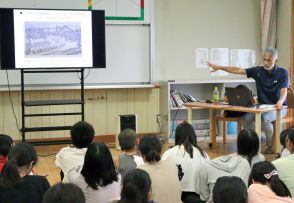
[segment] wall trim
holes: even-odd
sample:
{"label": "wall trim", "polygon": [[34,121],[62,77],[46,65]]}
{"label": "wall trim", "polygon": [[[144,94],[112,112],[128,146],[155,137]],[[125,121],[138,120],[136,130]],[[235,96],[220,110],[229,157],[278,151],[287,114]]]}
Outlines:
{"label": "wall trim", "polygon": [[[109,147],[115,147],[115,135],[113,134],[111,135],[96,135],[94,138],[94,142],[98,141],[106,143]],[[48,142],[53,141],[66,140],[70,140],[70,137],[60,137],[56,138],[49,138],[31,139],[26,139],[27,142],[41,142],[43,141]],[[158,133],[154,133],[156,132],[152,133],[138,133],[138,137],[140,138],[144,136],[145,135],[150,134],[154,134],[158,135]],[[21,143],[21,140],[14,140],[16,144],[17,143]],[[49,143],[48,145],[50,145]]]}

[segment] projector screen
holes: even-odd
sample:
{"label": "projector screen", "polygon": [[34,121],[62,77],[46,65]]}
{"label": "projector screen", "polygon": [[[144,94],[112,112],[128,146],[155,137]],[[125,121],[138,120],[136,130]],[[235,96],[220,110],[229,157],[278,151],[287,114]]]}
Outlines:
{"label": "projector screen", "polygon": [[25,9],[0,9],[1,45],[1,69],[7,69],[18,68],[22,69],[27,68],[80,68],[87,68],[96,67],[103,68],[106,66],[105,55],[105,32],[104,11],[72,10],[47,10]]}

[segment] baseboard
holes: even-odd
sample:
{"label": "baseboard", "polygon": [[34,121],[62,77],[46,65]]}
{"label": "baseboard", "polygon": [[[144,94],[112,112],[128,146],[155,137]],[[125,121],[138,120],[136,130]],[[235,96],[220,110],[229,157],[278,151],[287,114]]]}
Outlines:
{"label": "baseboard", "polygon": [[[94,141],[98,141],[106,143],[109,147],[114,147],[115,145],[115,135],[113,134],[111,135],[97,135],[94,137]],[[30,139],[26,139],[26,141],[30,143],[39,142],[48,142],[48,143],[52,142],[54,145],[54,142],[63,141],[69,141],[70,143],[70,137],[60,137],[56,138],[46,138]],[[138,137],[140,138],[145,135],[150,134],[159,134],[157,133],[138,133]],[[14,139],[15,143],[19,143],[22,141],[20,140],[15,140]]]}

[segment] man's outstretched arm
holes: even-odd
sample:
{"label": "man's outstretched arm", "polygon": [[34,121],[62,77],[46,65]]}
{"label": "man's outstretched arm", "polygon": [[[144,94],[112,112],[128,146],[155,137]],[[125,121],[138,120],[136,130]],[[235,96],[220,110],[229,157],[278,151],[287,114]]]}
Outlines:
{"label": "man's outstretched arm", "polygon": [[208,66],[212,68],[213,69],[209,72],[214,72],[220,70],[227,71],[225,72],[236,74],[243,74],[245,75],[246,73],[245,69],[239,68],[241,67],[227,66],[221,66],[209,63],[210,62],[207,62]]}

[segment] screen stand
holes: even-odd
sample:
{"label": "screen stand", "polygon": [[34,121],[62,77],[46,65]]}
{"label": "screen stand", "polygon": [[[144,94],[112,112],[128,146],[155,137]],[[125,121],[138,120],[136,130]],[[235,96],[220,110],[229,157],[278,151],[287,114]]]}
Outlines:
{"label": "screen stand", "polygon": [[[53,140],[48,139],[44,138],[40,139],[34,139],[26,140],[26,132],[49,131],[70,130],[72,126],[52,126],[30,127],[26,127],[26,118],[34,117],[67,116],[80,115],[83,122],[84,120],[84,67],[79,69],[67,70],[62,69],[42,70],[31,70],[33,69],[27,70],[21,69],[21,98],[22,120],[22,128],[20,129],[22,138],[22,142],[28,142],[34,145],[62,144],[66,144],[71,143],[71,139],[60,138]],[[75,72],[81,74],[80,81],[80,99],[55,100],[43,100],[29,101],[25,101],[25,74],[31,74],[40,73],[44,74],[57,73],[73,73]],[[35,113],[30,114],[26,113],[26,107],[47,106],[51,105],[80,105],[82,111],[76,112],[45,113],[37,114],[33,114]]]}

